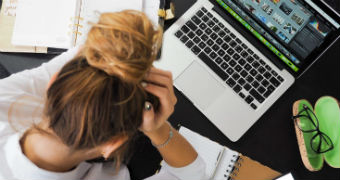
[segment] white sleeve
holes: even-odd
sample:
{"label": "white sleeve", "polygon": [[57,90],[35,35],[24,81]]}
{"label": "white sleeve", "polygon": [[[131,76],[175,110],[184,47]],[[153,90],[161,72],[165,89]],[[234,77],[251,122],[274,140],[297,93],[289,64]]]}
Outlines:
{"label": "white sleeve", "polygon": [[159,173],[145,179],[146,180],[205,180],[209,178],[206,178],[205,169],[206,168],[205,164],[203,160],[199,155],[194,162],[184,167],[178,168],[173,167],[169,165],[164,161],[163,160],[162,167],[162,168]]}
{"label": "white sleeve", "polygon": [[52,75],[60,70],[64,64],[73,58],[78,53],[79,47],[71,49],[64,53],[56,57],[50,61],[46,63],[44,63],[40,66],[36,68],[28,70],[23,71],[12,75],[4,79],[0,80],[0,92],[2,97],[9,95],[31,95],[37,97],[43,96],[45,93],[47,85]]}

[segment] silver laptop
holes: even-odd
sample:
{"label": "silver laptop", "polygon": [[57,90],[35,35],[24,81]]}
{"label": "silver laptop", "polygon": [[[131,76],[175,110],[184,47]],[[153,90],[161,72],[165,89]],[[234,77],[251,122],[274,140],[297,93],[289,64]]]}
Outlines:
{"label": "silver laptop", "polygon": [[340,16],[321,1],[317,0],[219,0],[213,1],[199,0],[165,32],[161,60],[155,63],[156,67],[169,70],[173,73],[174,85],[222,132],[232,141],[237,141],[292,84],[308,68],[339,38]]}

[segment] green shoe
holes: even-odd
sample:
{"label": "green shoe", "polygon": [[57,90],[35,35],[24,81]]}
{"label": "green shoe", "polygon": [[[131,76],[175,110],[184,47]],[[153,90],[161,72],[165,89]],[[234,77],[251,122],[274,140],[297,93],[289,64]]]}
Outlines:
{"label": "green shoe", "polygon": [[293,108],[293,116],[295,128],[296,133],[300,152],[302,160],[306,168],[311,171],[317,171],[321,169],[323,165],[323,159],[322,154],[317,153],[313,150],[311,146],[316,146],[320,143],[316,138],[313,142],[312,139],[317,133],[315,130],[318,125],[318,123],[315,116],[313,116],[313,108],[311,104],[306,100],[299,100],[294,103]]}
{"label": "green shoe", "polygon": [[[314,111],[319,121],[320,127],[319,127],[321,132],[325,133],[331,140],[333,145],[333,149],[324,153],[323,153],[325,161],[332,167],[336,168],[340,168],[340,110],[338,102],[335,98],[329,96],[326,96],[319,98],[315,105]],[[325,142],[321,145],[329,146]],[[328,147],[323,147],[321,149],[325,149]]]}

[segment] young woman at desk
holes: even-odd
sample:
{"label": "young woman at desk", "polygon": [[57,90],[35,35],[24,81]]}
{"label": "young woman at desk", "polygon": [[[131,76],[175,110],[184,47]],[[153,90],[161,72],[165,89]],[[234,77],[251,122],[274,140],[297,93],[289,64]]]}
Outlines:
{"label": "young woman at desk", "polygon": [[[0,81],[0,179],[98,179],[122,180],[130,179],[129,173],[123,161],[129,154],[129,148],[133,139],[138,131],[143,132],[157,148],[165,161],[160,173],[147,179],[204,179],[205,164],[188,142],[166,121],[172,113],[177,100],[174,94],[171,73],[151,67],[159,48],[162,32],[154,29],[151,23],[144,14],[133,11],[126,11],[118,13],[108,13],[101,16],[98,24],[94,25],[84,46],[70,50],[37,68],[20,72]],[[146,101],[147,92],[159,98],[159,106],[157,110],[150,102]],[[99,163],[87,162],[100,157],[115,160]],[[29,127],[26,123],[33,120],[35,122]]]}

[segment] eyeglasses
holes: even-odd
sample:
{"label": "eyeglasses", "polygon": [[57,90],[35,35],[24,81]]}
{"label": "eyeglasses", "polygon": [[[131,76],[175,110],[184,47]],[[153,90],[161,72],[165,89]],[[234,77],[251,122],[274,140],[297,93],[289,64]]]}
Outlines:
{"label": "eyeglasses", "polygon": [[[319,126],[319,120],[311,109],[305,105],[303,105],[303,110],[301,110],[298,114],[298,115],[292,117],[296,125],[299,129],[301,131],[305,133],[315,133],[313,137],[311,138],[310,143],[311,148],[314,152],[319,154],[327,152],[333,149],[334,147],[333,143],[328,135],[320,131]],[[298,118],[300,121],[300,123],[297,122]]]}

